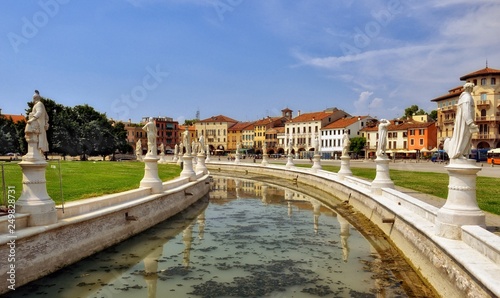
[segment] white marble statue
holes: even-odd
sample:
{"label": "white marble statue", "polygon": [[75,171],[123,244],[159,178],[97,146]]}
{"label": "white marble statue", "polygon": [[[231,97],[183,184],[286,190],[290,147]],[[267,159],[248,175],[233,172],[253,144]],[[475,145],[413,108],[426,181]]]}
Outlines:
{"label": "white marble statue", "polygon": [[35,94],[33,95],[33,99],[34,105],[31,112],[29,113],[29,117],[25,128],[26,138],[32,138],[37,140],[37,148],[43,153],[49,151],[49,146],[46,132],[49,127],[48,120],[49,122],[49,117],[41,100],[38,90],[35,90]]}
{"label": "white marble statue", "polygon": [[177,143],[174,148],[174,156],[177,156],[179,153],[179,147]]}
{"label": "white marble statue", "polygon": [[346,131],[343,136],[343,145],[342,156],[349,156],[349,151],[351,142],[349,136]]}
{"label": "white marble statue", "polygon": [[474,102],[471,93],[474,87],[474,84],[469,82],[463,85],[464,90],[459,97],[452,138],[451,139],[447,138],[444,143],[444,149],[448,154],[450,159],[467,159],[471,148],[471,144],[472,134],[479,131],[478,127],[474,122]]}
{"label": "white marble statue", "polygon": [[199,146],[200,146],[199,150],[200,148],[199,152],[203,154],[203,153],[207,153],[205,151],[205,142],[204,137],[202,134],[199,138]]}
{"label": "white marble statue", "polygon": [[263,155],[267,155],[267,144],[268,143],[264,142],[262,147],[262,151]]}
{"label": "white marble statue", "polygon": [[179,155],[185,154],[184,153],[184,146],[182,142],[179,144]]}
{"label": "white marble statue", "polygon": [[239,154],[240,152],[241,147],[241,143],[239,142],[237,142],[236,149],[236,154]]}
{"label": "white marble statue", "polygon": [[142,144],[140,138],[136,143],[136,150],[135,148],[136,155],[138,158],[142,156]]}
{"label": "white marble statue", "polygon": [[317,134],[314,139],[313,145],[314,149],[314,154],[319,154],[319,139]]}
{"label": "white marble statue", "polygon": [[166,155],[165,154],[164,144],[162,142],[160,145],[160,155],[162,156]]}
{"label": "white marble statue", "polygon": [[377,148],[376,155],[379,156],[385,156],[386,147],[387,141],[387,136],[388,126],[390,125],[390,121],[389,121],[385,119],[381,119],[378,127],[378,131],[379,135]]}
{"label": "white marble statue", "polygon": [[156,155],[157,153],[156,138],[157,140],[157,129],[152,117],[150,117],[148,122],[146,124],[142,129],[147,132],[147,140],[148,150],[146,155]]}
{"label": "white marble statue", "polygon": [[292,137],[289,138],[288,147],[288,153],[289,155],[293,153],[292,152],[293,148]]}
{"label": "white marble statue", "polygon": [[186,130],[182,133],[183,135],[183,144],[185,148],[186,152],[185,154],[189,155],[191,154],[190,139],[188,128],[186,126]]}

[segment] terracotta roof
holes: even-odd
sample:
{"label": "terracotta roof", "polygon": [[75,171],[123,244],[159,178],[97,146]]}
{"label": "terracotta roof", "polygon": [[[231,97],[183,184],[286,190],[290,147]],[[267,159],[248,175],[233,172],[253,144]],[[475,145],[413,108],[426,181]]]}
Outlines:
{"label": "terracotta roof", "polygon": [[323,111],[321,112],[304,113],[290,120],[290,122],[296,123],[299,122],[303,122],[320,121],[325,118],[333,115],[335,113],[333,112],[325,112]]}
{"label": "terracotta roof", "polygon": [[239,122],[235,124],[228,129],[230,131],[239,131],[243,130],[248,126],[252,124],[252,122]]}
{"label": "terracotta roof", "polygon": [[15,123],[22,121],[26,121],[26,117],[23,115],[19,115],[5,114],[1,114],[0,117],[3,117],[7,119],[13,119],[11,120]]}
{"label": "terracotta roof", "polygon": [[[324,127],[322,128],[325,129],[344,128],[362,119],[364,119],[368,117],[369,116],[352,116],[354,117],[349,117],[338,119],[338,120],[331,123]],[[359,120],[357,119],[360,118]]]}
{"label": "terracotta roof", "polygon": [[247,126],[242,129],[243,130],[249,130],[253,131],[255,129],[255,125],[253,124],[256,122],[252,122]]}
{"label": "terracotta roof", "polygon": [[285,117],[281,117],[281,116],[279,117],[267,117],[263,119],[255,121],[254,124],[256,126],[258,126],[267,125],[276,121],[282,120],[282,118],[284,123],[287,119]]}
{"label": "terracotta roof", "polygon": [[449,93],[430,100],[435,102],[439,101],[454,97],[458,96],[464,91],[463,86],[459,86],[449,90]]}
{"label": "terracotta roof", "polygon": [[[402,130],[415,129],[426,128],[430,126],[435,125],[435,122],[412,122],[412,121],[401,123],[403,124],[394,124],[394,120],[390,120],[391,124],[388,127],[388,131],[398,131]],[[374,131],[378,131],[378,124],[377,126],[371,127],[365,127],[359,131],[364,131],[369,132]]]}
{"label": "terracotta roof", "polygon": [[461,77],[460,76],[460,80],[464,81],[470,78],[481,76],[494,75],[500,75],[500,70],[496,69],[488,68],[490,67],[485,67],[485,68],[468,74]]}
{"label": "terracotta roof", "polygon": [[274,128],[278,134],[280,133],[284,133],[285,131],[285,127],[276,127]]}
{"label": "terracotta roof", "polygon": [[219,115],[217,116],[213,116],[209,118],[203,120],[197,121],[200,122],[228,122],[237,123],[238,121],[223,115]]}
{"label": "terracotta roof", "polygon": [[[185,131],[186,126],[184,125],[178,125],[178,130],[182,132],[183,131]],[[196,129],[194,125],[190,125],[192,126],[188,126],[188,131],[195,131]]]}

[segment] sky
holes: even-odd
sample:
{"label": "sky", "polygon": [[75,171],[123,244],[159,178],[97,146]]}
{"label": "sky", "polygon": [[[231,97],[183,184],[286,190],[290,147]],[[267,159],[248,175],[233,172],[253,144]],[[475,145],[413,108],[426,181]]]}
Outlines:
{"label": "sky", "polygon": [[23,114],[36,88],[41,95],[66,106],[88,104],[113,119],[138,122],[144,117],[170,117],[181,122],[195,118],[198,111],[201,119],[221,114],[240,121],[253,121],[268,116],[280,116],[282,109],[287,108],[304,113],[336,107],[356,116],[363,115],[391,119],[403,116],[405,108],[415,104],[428,112],[438,107],[431,100],[462,84],[459,77],[485,67],[500,69],[500,1],[496,0],[313,0],[33,0],[13,1],[0,1],[0,107],[4,114]]}

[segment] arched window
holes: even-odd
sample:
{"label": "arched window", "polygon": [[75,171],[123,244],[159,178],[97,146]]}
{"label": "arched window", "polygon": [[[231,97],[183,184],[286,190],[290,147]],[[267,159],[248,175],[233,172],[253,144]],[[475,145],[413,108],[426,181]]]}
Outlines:
{"label": "arched window", "polygon": [[485,117],[486,115],[486,111],[487,110],[483,109],[481,111],[481,117]]}

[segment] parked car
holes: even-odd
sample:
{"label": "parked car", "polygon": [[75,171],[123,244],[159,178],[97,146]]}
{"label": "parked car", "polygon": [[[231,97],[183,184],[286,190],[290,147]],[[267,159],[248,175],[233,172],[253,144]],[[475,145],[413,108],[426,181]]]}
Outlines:
{"label": "parked car", "polygon": [[170,149],[166,149],[165,152],[165,154],[174,154],[174,150]]}
{"label": "parked car", "polygon": [[436,153],[435,151],[431,157],[431,161],[433,162],[437,162],[448,161],[449,159],[449,157],[447,153],[443,150],[438,150]]}

